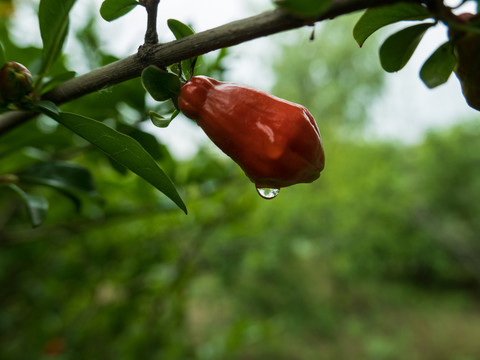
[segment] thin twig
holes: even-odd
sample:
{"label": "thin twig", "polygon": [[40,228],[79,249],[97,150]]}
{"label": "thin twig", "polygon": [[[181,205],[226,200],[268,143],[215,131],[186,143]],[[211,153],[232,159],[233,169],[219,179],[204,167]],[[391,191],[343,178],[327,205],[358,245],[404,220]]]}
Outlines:
{"label": "thin twig", "polygon": [[146,0],[145,5],[146,10],[148,18],[147,19],[147,28],[145,36],[145,41],[144,45],[153,45],[158,43],[157,24],[157,20],[158,6],[161,0]]}

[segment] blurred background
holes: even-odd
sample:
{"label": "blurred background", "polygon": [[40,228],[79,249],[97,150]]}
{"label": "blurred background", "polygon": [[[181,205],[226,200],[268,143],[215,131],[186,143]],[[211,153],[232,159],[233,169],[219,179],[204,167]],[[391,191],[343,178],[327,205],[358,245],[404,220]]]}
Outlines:
{"label": "blurred background", "polygon": [[[46,187],[32,187],[29,192],[48,197],[50,206],[46,224],[32,230],[24,208],[4,188],[0,188],[0,359],[194,359],[205,360],[238,359],[332,360],[349,359],[471,360],[480,358],[480,141],[479,115],[467,107],[455,77],[439,89],[427,90],[417,75],[421,64],[446,35],[444,28],[427,35],[411,63],[398,74],[385,74],[378,63],[378,46],[389,30],[358,48],[351,35],[358,13],[316,25],[314,42],[309,40],[313,28],[296,30],[202,56],[198,72],[220,79],[249,84],[306,106],[318,121],[327,155],[327,166],[317,182],[284,188],[274,200],[263,200],[236,164],[221,154],[194,123],[180,116],[166,129],[156,129],[146,119],[149,110],[166,110],[146,95],[138,78],[82,98],[61,107],[103,121],[141,141],[177,185],[190,211],[187,217],[157,191],[54,122],[41,117],[0,138],[0,173],[17,172],[41,161],[73,162],[91,169],[99,196],[79,195],[76,201]],[[73,9],[72,26],[64,56],[55,67],[59,74],[67,69],[83,73],[135,52],[142,42],[146,16],[140,8],[111,24],[99,17],[100,0],[79,0]],[[271,1],[163,1],[159,9],[160,41],[173,40],[165,25],[167,18],[182,20],[200,31],[271,8]],[[41,44],[35,18],[38,0],[0,0],[0,37],[10,61],[18,61],[33,69],[38,65]]]}

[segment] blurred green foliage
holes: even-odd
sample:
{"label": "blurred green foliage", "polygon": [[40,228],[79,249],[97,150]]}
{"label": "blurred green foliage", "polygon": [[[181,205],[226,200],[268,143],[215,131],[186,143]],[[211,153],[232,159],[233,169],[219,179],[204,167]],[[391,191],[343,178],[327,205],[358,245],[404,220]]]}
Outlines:
{"label": "blurred green foliage", "polygon": [[[189,208],[189,216],[182,215],[165,197],[142,180],[129,173],[65,129],[41,117],[0,138],[0,174],[15,173],[41,162],[68,161],[91,170],[100,197],[80,196],[80,203],[51,188],[25,185],[30,193],[47,197],[51,206],[44,226],[31,230],[23,207],[8,188],[0,186],[0,359],[195,359],[204,360],[237,359],[374,359],[462,360],[479,358],[480,314],[478,302],[480,209],[476,200],[480,195],[480,126],[476,120],[430,134],[416,145],[367,141],[344,132],[367,122],[368,107],[381,90],[382,80],[365,51],[359,52],[350,36],[351,20],[329,22],[313,43],[299,40],[284,47],[274,66],[280,74],[273,90],[276,94],[307,105],[318,120],[327,150],[327,168],[317,182],[283,189],[275,200],[262,200],[236,165],[206,146],[189,160],[174,160],[167,147],[142,129],[149,109],[138,79],[97,94],[86,96],[62,107],[102,120],[142,142],[180,188]],[[86,43],[83,57],[92,54],[91,67],[112,59],[99,48],[93,54]],[[17,49],[13,42],[4,42],[8,53],[39,55],[37,49]],[[221,63],[204,61],[205,73],[221,75]],[[314,69],[324,75],[311,75]]]}
{"label": "blurred green foliage", "polygon": [[[368,120],[367,114],[369,107],[381,92],[384,76],[378,68],[377,54],[367,50],[359,51],[351,35],[352,24],[359,15],[350,15],[319,24],[314,30],[314,40],[309,39],[306,33],[295,34],[286,36],[286,44],[281,47],[283,55],[273,60],[273,68],[278,77],[277,83],[273,86],[272,92],[292,101],[304,104],[315,117],[320,125],[322,134],[340,133],[343,138],[358,135],[358,132]],[[372,43],[374,49],[374,39]]]}

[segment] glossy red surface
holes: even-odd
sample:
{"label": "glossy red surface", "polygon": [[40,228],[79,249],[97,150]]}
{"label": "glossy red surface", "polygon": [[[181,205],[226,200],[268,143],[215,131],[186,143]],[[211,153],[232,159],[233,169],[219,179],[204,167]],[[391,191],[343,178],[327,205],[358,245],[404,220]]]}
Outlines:
{"label": "glossy red surface", "polygon": [[223,82],[203,76],[192,77],[182,88],[178,102],[181,111],[190,118],[196,121],[214,143],[237,163],[257,187],[278,188],[289,186],[298,183],[309,183],[318,178],[324,166],[325,157],[319,130],[313,117],[305,107],[279,98],[267,93],[242,85]]}

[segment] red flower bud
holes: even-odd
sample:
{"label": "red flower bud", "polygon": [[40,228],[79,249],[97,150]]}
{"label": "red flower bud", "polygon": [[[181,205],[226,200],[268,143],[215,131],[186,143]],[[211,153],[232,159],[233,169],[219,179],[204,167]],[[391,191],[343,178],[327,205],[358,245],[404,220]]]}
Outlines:
{"label": "red flower bud", "polygon": [[20,64],[15,62],[9,62],[4,65],[0,72],[0,97],[3,97],[4,101],[11,102],[17,102],[33,91],[33,79],[31,74],[27,68]]}
{"label": "red flower bud", "polygon": [[324,166],[325,158],[319,131],[314,119],[305,107],[276,97],[267,93],[237,84],[221,82],[204,76],[192,77],[182,88],[178,100],[179,109],[188,117],[196,121],[214,143],[237,163],[258,188],[280,188],[299,183],[308,183],[317,179]]}

